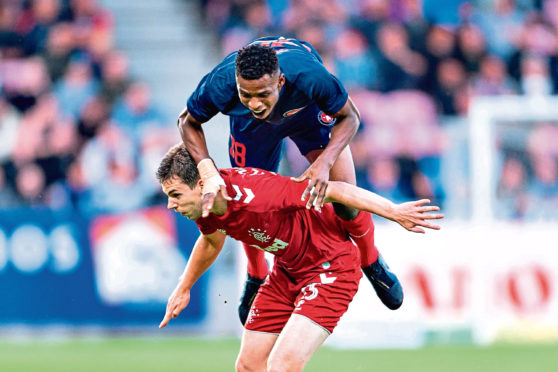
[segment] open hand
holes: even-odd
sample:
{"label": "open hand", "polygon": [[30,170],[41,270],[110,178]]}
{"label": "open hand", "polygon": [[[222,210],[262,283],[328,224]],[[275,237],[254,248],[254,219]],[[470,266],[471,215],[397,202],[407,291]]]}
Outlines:
{"label": "open hand", "polygon": [[202,188],[202,217],[207,217],[213,206],[215,198],[219,192],[220,192],[225,199],[230,201],[231,199],[227,192],[224,180],[219,176],[213,176],[209,178],[204,180]]}
{"label": "open hand", "polygon": [[306,208],[310,209],[313,206],[316,210],[320,210],[323,205],[328,185],[330,168],[324,163],[317,159],[301,176],[291,179],[296,182],[302,182],[309,179],[310,181],[301,198],[301,200],[307,200]]}
{"label": "open hand", "polygon": [[395,213],[396,217],[393,219],[407,230],[418,233],[424,233],[424,228],[422,227],[437,230],[441,227],[429,221],[431,220],[444,218],[444,215],[440,213],[427,213],[430,212],[435,212],[441,209],[437,206],[425,205],[430,203],[430,199],[421,199],[421,200],[402,203],[395,206]]}

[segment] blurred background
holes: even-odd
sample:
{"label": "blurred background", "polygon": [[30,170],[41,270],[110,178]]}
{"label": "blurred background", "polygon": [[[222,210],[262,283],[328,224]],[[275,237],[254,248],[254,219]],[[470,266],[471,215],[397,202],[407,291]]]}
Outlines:
{"label": "blurred background", "polygon": [[[427,197],[446,214],[442,230],[418,236],[377,218],[376,239],[383,256],[404,283],[405,306],[393,313],[383,307],[365,280],[350,309],[326,345],[333,350],[411,349],[428,356],[428,346],[465,345],[469,347],[536,343],[558,355],[558,103],[558,0],[142,0],[5,0],[0,2],[0,338],[0,365],[33,370],[25,344],[52,356],[38,345],[94,339],[109,343],[106,350],[122,347],[115,339],[130,337],[144,340],[137,357],[173,338],[195,340],[172,348],[178,356],[187,349],[231,349],[215,370],[232,370],[241,329],[235,312],[245,273],[243,253],[231,239],[216,263],[195,287],[189,308],[164,331],[156,329],[198,234],[196,225],[165,210],[165,199],[153,174],[168,147],[180,140],[175,120],[200,79],[227,54],[260,36],[280,35],[308,41],[319,51],[327,68],[343,82],[360,111],[363,123],[351,144],[359,185],[398,202]],[[204,126],[210,151],[218,166],[228,167],[228,119],[220,115]],[[308,165],[291,141],[285,140],[281,172],[285,175],[300,175]],[[207,367],[163,367],[143,361],[134,370],[213,370]],[[370,351],[380,370],[383,357],[391,370],[407,370],[390,362],[389,355]],[[424,361],[429,371],[461,369]],[[537,371],[551,371],[550,362],[539,354]],[[52,362],[56,370],[76,370],[68,364]],[[115,357],[115,371],[132,368]],[[530,348],[521,346],[509,353],[516,356]],[[362,364],[348,370],[373,370]],[[46,359],[35,359],[44,369]],[[474,368],[461,361],[462,370]],[[522,364],[511,362],[508,371]]]}

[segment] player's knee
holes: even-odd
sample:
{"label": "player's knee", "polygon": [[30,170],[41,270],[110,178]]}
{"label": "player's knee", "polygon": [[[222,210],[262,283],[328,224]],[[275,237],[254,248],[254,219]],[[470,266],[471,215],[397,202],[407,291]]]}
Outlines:
{"label": "player's knee", "polygon": [[239,356],[236,361],[235,366],[235,368],[236,372],[248,372],[254,370],[252,369],[251,369],[249,364],[245,360]]}
{"label": "player's knee", "polygon": [[347,221],[355,219],[358,215],[360,211],[357,209],[351,208],[339,203],[333,203],[333,207],[335,212],[338,217],[342,219]]}
{"label": "player's knee", "polygon": [[237,359],[235,364],[235,368],[237,372],[249,372],[260,371],[264,369],[265,367],[265,362],[263,362],[263,365],[258,365],[253,358],[248,358],[244,357],[240,354]]}

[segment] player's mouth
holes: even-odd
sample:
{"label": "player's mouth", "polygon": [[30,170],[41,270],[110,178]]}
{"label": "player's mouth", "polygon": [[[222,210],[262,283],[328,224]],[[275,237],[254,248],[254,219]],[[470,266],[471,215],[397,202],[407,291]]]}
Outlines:
{"label": "player's mouth", "polygon": [[266,110],[265,108],[263,109],[258,111],[254,110],[251,110],[253,116],[257,118],[264,118],[265,116]]}

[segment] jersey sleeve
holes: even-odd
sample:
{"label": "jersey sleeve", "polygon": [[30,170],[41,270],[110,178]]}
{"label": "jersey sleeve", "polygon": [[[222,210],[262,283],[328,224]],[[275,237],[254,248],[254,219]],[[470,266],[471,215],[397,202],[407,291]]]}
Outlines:
{"label": "jersey sleeve", "polygon": [[210,88],[211,73],[204,76],[193,93],[192,93],[187,102],[187,108],[189,113],[197,120],[201,122],[205,122],[209,120],[219,112],[219,110],[213,101],[211,95],[211,86]]}
{"label": "jersey sleeve", "polygon": [[218,230],[214,223],[212,223],[213,219],[211,215],[209,217],[205,218],[200,218],[195,221],[196,224],[203,235],[208,235],[213,233]]}
{"label": "jersey sleeve", "polygon": [[265,212],[270,211],[304,209],[307,202],[300,199],[309,182],[296,183],[289,178],[270,172],[254,168],[234,168],[232,169],[224,170],[228,177],[224,177],[227,185],[229,196],[233,197],[233,202],[249,211],[258,212]]}
{"label": "jersey sleeve", "polygon": [[348,93],[340,81],[326,69],[324,65],[308,53],[303,57],[299,59],[297,65],[293,65],[295,61],[290,62],[286,61],[284,70],[286,71],[294,66],[294,74],[285,73],[287,78],[292,80],[298,89],[305,93],[311,99],[316,102],[319,108],[329,115],[333,115],[343,108],[348,98]]}
{"label": "jersey sleeve", "polygon": [[236,82],[234,72],[234,55],[229,55],[209,73],[203,77],[195,90],[188,99],[187,104],[188,112],[196,119],[201,122],[205,122],[209,120],[219,112],[224,112],[237,98]]}

